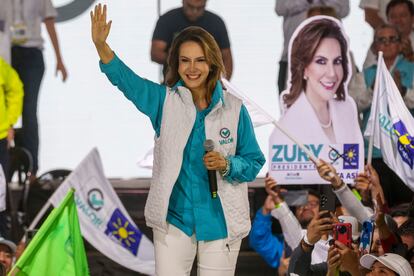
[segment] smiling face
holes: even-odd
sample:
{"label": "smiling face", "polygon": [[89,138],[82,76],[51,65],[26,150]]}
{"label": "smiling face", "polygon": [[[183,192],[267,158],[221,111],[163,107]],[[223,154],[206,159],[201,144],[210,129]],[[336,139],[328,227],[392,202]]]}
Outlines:
{"label": "smiling face", "polygon": [[209,73],[210,67],[208,64],[203,50],[199,44],[193,41],[188,41],[181,44],[179,51],[178,72],[181,78],[184,82],[186,87],[192,91],[201,90],[206,90],[206,81]]}
{"label": "smiling face", "polygon": [[304,76],[307,81],[305,91],[309,97],[317,100],[326,102],[333,98],[344,77],[344,73],[342,63],[341,47],[338,41],[333,38],[323,38],[309,65],[304,69]]}

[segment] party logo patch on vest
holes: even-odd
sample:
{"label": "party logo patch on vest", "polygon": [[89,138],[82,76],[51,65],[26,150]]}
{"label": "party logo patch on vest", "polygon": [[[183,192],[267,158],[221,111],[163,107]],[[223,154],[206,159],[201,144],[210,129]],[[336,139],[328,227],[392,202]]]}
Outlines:
{"label": "party logo patch on vest", "polygon": [[220,129],[220,133],[219,131],[220,136],[224,139],[222,139],[219,141],[220,145],[228,144],[233,143],[234,140],[231,136],[230,138],[231,133],[229,129],[224,127],[225,128]]}

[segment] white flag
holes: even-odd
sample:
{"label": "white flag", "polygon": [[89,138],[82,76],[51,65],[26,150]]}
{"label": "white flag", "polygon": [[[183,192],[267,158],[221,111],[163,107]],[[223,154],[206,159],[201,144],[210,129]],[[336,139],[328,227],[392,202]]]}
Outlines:
{"label": "white flag", "polygon": [[364,135],[369,136],[373,135],[374,146],[380,149],[385,163],[401,178],[410,189],[414,191],[414,175],[413,171],[414,159],[414,119],[406,106],[400,93],[391,75],[387,69],[381,55],[378,60],[377,75],[377,84],[373,95],[373,99],[369,121]]}
{"label": "white flag", "polygon": [[99,251],[114,261],[132,270],[142,273],[151,275],[155,275],[155,267],[154,248],[151,242],[137,227],[125,209],[110,183],[104,175],[102,165],[98,151],[94,148],[69,176],[65,180],[49,200],[55,207],[59,204],[66,194],[69,188],[73,187],[75,190],[75,201],[78,211],[81,231],[84,238]]}
{"label": "white flag", "polygon": [[242,100],[251,118],[254,127],[257,127],[268,124],[272,124],[272,123],[277,120],[274,118],[268,113],[254,102],[250,99],[239,89],[238,89],[226,79],[222,78],[221,80],[225,87],[227,92]]}

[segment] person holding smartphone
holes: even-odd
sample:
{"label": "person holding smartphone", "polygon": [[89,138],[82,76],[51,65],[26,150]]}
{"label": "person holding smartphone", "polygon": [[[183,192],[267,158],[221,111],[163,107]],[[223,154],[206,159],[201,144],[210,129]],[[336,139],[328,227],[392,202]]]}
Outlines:
{"label": "person holding smartphone", "polygon": [[[334,221],[332,217],[325,217],[325,214],[329,211],[321,211],[312,219],[307,228],[306,233],[300,241],[300,245],[296,247],[292,253],[289,265],[288,274],[289,276],[292,273],[299,275],[326,275],[327,270],[326,263],[327,256],[323,259],[318,262],[312,263],[312,255],[315,249],[318,242],[320,242],[323,236],[328,236],[332,231]],[[323,243],[327,244],[327,240]]]}
{"label": "person holding smartphone", "polygon": [[[271,267],[277,267],[283,259],[283,241],[293,250],[299,245],[306,232],[306,228],[309,224],[313,217],[317,215],[319,211],[319,194],[315,191],[311,189],[308,190],[307,200],[305,204],[297,207],[294,214],[281,195],[283,191],[277,184],[274,178],[267,175],[265,179],[265,188],[268,195],[264,203],[263,207],[258,210],[254,219],[249,237],[250,246],[263,257],[263,258]],[[328,248],[323,240],[316,243],[317,250],[312,253],[312,263],[318,263],[326,260]],[[272,234],[272,217],[276,218],[279,222],[281,226],[283,234],[283,238]]]}

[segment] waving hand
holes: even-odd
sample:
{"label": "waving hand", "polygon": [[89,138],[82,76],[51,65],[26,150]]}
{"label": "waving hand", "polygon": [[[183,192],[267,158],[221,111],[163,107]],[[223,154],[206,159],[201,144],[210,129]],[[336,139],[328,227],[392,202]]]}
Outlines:
{"label": "waving hand", "polygon": [[111,28],[112,21],[107,22],[107,6],[99,4],[95,6],[94,11],[90,12],[91,21],[91,25],[92,39],[94,43],[98,53],[103,63],[107,63],[111,61],[114,55],[112,50],[106,42],[108,36]]}

